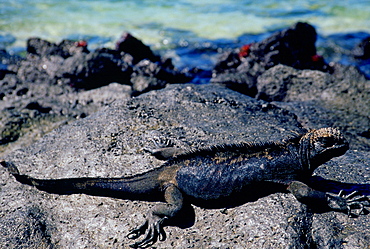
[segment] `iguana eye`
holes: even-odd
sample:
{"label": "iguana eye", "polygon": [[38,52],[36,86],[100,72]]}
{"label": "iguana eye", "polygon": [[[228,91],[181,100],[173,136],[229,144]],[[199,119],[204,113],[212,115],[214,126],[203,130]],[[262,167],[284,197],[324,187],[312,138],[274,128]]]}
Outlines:
{"label": "iguana eye", "polygon": [[336,140],[332,137],[322,137],[320,140],[320,141],[324,147],[330,147],[334,145],[335,143],[336,145]]}

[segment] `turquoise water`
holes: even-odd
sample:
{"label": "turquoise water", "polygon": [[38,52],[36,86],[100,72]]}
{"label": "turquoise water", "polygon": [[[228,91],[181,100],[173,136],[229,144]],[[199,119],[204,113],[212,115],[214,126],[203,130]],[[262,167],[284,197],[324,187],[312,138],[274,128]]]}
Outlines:
{"label": "turquoise water", "polygon": [[47,0],[0,0],[0,36],[10,35],[16,39],[12,46],[24,46],[26,39],[32,36],[36,36],[56,42],[64,38],[87,38],[98,44],[111,45],[124,31],[128,31],[145,42],[155,47],[163,47],[167,46],[175,41],[192,42],[198,39],[235,39],[245,33],[254,34],[262,33],[288,26],[297,21],[307,21],[314,25],[320,34],[345,33],[363,31],[370,33],[370,0],[310,0],[306,1],[300,0],[279,1],[273,0],[261,0],[257,1],[249,0],[181,0],[177,1],[157,0],[104,0],[97,1]]}

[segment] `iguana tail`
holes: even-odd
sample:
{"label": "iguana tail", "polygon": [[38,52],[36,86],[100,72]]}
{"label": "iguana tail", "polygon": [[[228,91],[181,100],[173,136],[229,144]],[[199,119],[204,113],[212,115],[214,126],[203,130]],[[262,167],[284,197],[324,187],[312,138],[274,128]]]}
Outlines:
{"label": "iguana tail", "polygon": [[13,163],[9,162],[1,161],[0,164],[6,168],[17,180],[18,181],[24,184],[31,185],[29,186],[34,186],[34,185],[29,177],[25,175],[20,175],[19,171],[15,165]]}
{"label": "iguana tail", "polygon": [[115,178],[74,178],[52,179],[41,179],[33,178],[29,176],[20,174],[16,166],[10,162],[1,161],[0,164],[8,169],[9,172],[15,177],[18,182],[32,186],[34,186],[38,189],[51,193],[62,194],[76,194],[81,193],[98,196],[106,196],[125,199],[146,200],[158,200],[158,196],[160,196],[160,188],[158,180],[158,172],[154,170],[143,174],[131,177]]}
{"label": "iguana tail", "polygon": [[13,163],[4,161],[2,160],[0,163],[3,167],[7,168],[10,173],[14,175],[18,175],[17,174],[19,175],[19,172],[15,165]]}

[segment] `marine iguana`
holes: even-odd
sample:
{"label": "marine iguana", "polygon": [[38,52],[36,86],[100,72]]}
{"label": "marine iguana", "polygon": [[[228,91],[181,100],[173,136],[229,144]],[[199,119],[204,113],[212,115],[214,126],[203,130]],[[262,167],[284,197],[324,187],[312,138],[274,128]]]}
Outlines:
{"label": "marine iguana", "polygon": [[[92,195],[113,197],[117,198],[156,201],[164,201],[165,203],[154,206],[150,211],[144,224],[129,232],[128,237],[135,240],[144,234],[144,239],[130,246],[134,247],[147,247],[153,244],[158,240],[164,240],[166,236],[163,228],[165,219],[173,218],[184,206],[184,200],[194,203],[217,203],[227,208],[229,199],[252,195],[256,192],[262,191],[271,183],[278,185],[290,192],[302,203],[321,206],[331,210],[346,212],[350,215],[353,209],[360,209],[359,214],[366,212],[364,206],[369,206],[369,198],[354,192],[348,195],[342,193],[338,195],[317,191],[309,187],[305,183],[317,167],[335,157],[343,155],[348,149],[349,145],[338,129],[330,128],[324,128],[316,130],[312,130],[303,135],[288,139],[282,142],[256,143],[243,143],[214,146],[202,149],[185,152],[171,158],[160,167],[141,174],[130,177],[116,178],[77,178],[55,179],[38,179],[25,175],[21,175],[12,162],[1,162],[19,182],[30,185],[47,192],[62,194],[71,194],[82,193]],[[168,150],[160,150],[168,157]],[[173,147],[168,149],[174,153]]]}

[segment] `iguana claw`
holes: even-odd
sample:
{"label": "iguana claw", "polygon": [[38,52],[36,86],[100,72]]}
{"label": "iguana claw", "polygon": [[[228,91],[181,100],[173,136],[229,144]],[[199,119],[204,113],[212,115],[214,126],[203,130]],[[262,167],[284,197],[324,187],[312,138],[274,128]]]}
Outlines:
{"label": "iguana claw", "polygon": [[[347,206],[347,213],[349,217],[357,217],[358,215],[365,214],[366,214],[370,212],[364,207],[370,206],[370,200],[368,196],[362,195],[357,191],[353,191],[353,192],[347,195],[346,196],[343,190],[342,190],[338,193],[338,197],[339,197],[343,198],[346,202]],[[360,211],[356,214],[352,213],[352,209],[353,211],[355,209],[359,209]]]}
{"label": "iguana claw", "polygon": [[162,241],[166,239],[166,234],[163,228],[163,223],[166,218],[167,217],[161,218],[157,216],[152,216],[146,220],[142,225],[135,229],[131,230],[127,236],[130,239],[135,239],[141,236],[142,235],[144,235],[144,239],[140,241],[130,245],[130,247],[135,248],[145,248],[150,246],[155,243],[158,239]]}
{"label": "iguana claw", "polygon": [[175,145],[173,141],[167,138],[159,137],[155,137],[152,141],[156,147],[157,148],[163,148],[170,147],[174,147],[174,145]]}
{"label": "iguana claw", "polygon": [[183,150],[177,147],[175,147],[175,145],[171,140],[160,137],[155,137],[152,141],[155,147],[153,148],[143,148],[143,150],[150,153],[158,159],[161,160],[167,160],[170,158],[182,153],[184,151]]}

